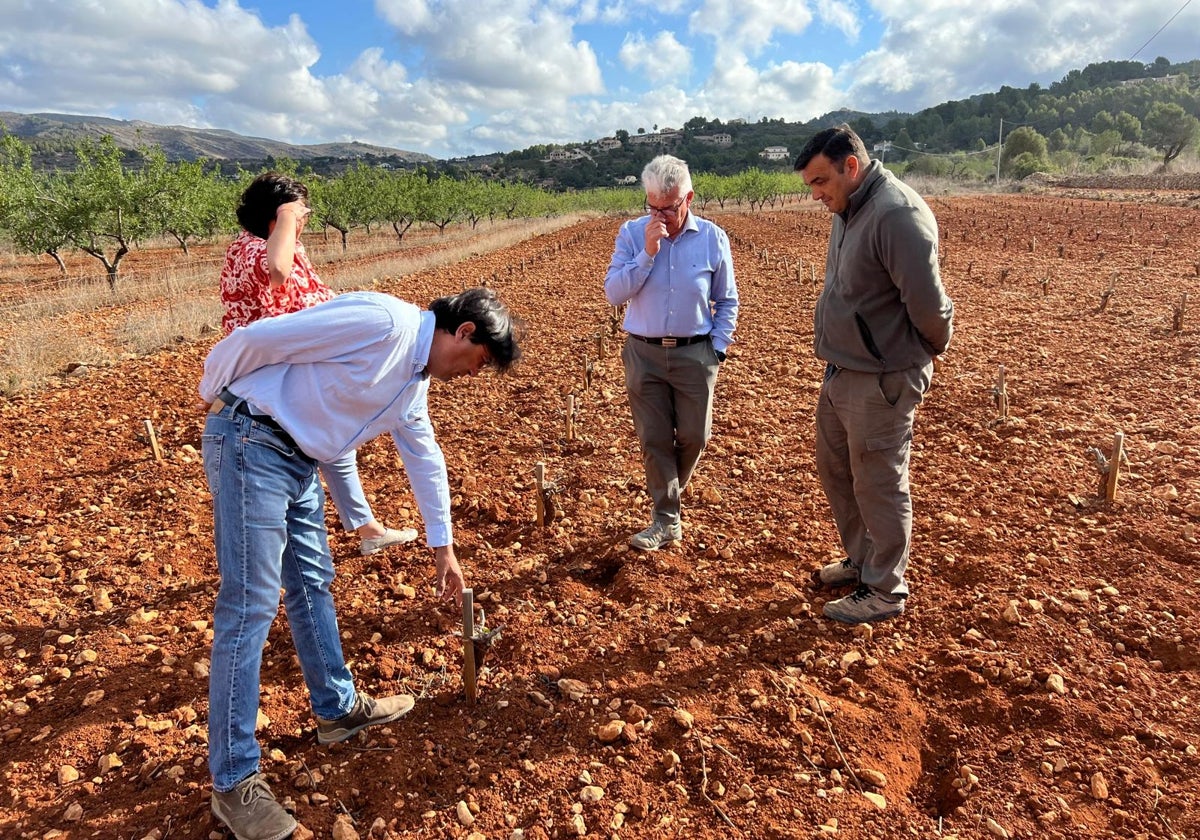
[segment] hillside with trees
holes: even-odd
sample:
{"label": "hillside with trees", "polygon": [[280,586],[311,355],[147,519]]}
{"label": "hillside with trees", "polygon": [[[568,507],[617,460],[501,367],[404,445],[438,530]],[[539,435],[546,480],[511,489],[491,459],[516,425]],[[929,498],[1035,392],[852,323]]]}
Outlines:
{"label": "hillside with trees", "polygon": [[[609,149],[599,140],[559,147],[535,146],[506,154],[449,162],[450,168],[481,169],[501,178],[532,181],[565,189],[608,185],[639,171],[648,154],[668,151],[687,159],[694,170],[728,175],[752,166],[779,171],[788,170],[803,143],[821,129],[844,122],[851,124],[877,156],[900,171],[978,181],[996,178],[998,143],[1001,178],[1020,179],[1035,171],[1075,173],[1129,171],[1157,163],[1165,168],[1200,142],[1200,60],[1174,64],[1161,57],[1149,64],[1133,61],[1101,62],[1076,70],[1045,89],[1036,83],[1022,89],[1003,86],[996,92],[944,103],[913,114],[836,111],[801,124],[766,118],[754,123],[693,117],[679,129],[640,128],[634,133],[618,129],[614,136],[620,145]],[[769,147],[787,147],[788,155],[772,162],[760,154]],[[570,155],[556,162],[549,157],[558,148]],[[726,134],[729,143],[718,145],[712,138]]]}
{"label": "hillside with trees", "polygon": [[0,133],[20,138],[29,150],[29,164],[38,171],[72,171],[80,165],[78,146],[109,138],[131,168],[146,158],[139,149],[157,148],[166,162],[195,161],[234,181],[245,172],[284,167],[297,160],[312,174],[335,179],[360,166],[449,177],[528,185],[557,193],[634,184],[644,162],[655,153],[670,152],[688,160],[693,172],[731,177],[755,168],[769,174],[790,172],[796,152],[811,135],[826,127],[849,121],[874,153],[897,172],[980,182],[1023,178],[1035,172],[1075,175],[1179,168],[1176,160],[1193,158],[1200,136],[1200,59],[1176,64],[1160,57],[1153,62],[1115,61],[1092,64],[1045,88],[1036,83],[943,103],[913,114],[839,110],[802,123],[764,117],[755,123],[695,116],[678,128],[653,125],[620,128],[610,137],[563,145],[534,145],[522,150],[441,161],[414,154],[356,143],[300,147],[220,131],[184,129],[87,117],[0,114]]}

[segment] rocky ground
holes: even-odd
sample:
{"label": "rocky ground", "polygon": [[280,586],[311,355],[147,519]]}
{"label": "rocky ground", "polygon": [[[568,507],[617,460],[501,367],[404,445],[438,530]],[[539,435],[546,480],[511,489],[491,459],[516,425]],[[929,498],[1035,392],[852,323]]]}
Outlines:
{"label": "rocky ground", "polygon": [[[713,442],[687,495],[684,542],[648,556],[625,549],[625,537],[645,524],[648,510],[609,310],[600,291],[617,220],[596,220],[431,272],[379,280],[379,286],[417,303],[486,279],[530,322],[526,359],[515,376],[434,385],[429,402],[450,469],[460,556],[486,625],[503,629],[485,660],[475,705],[464,699],[460,618],[432,598],[430,550],[416,544],[364,559],[330,516],[344,647],[364,690],[418,695],[410,716],[333,748],[318,747],[283,616],[274,627],[264,661],[261,731],[267,773],[310,837],[593,838],[1181,838],[1200,835],[1200,657],[1197,591],[1200,586],[1200,393],[1197,388],[1200,209],[1027,195],[932,198],[943,232],[944,278],[957,307],[957,334],[918,417],[912,465],[916,512],[909,610],[897,621],[857,629],[824,621],[809,570],[841,555],[813,469],[813,412],[821,367],[811,354],[811,319],[830,221],[812,202],[759,213],[714,214],[732,236],[743,302],[739,339],[720,375]],[[211,610],[216,584],[195,387],[211,339],[75,374],[0,404],[0,744],[0,836],[19,838],[222,838],[209,813],[205,737]],[[359,453],[376,512],[392,526],[419,519],[391,442],[378,439]],[[551,521],[537,526],[536,464],[550,483]],[[1115,501],[1103,498],[1116,432],[1124,434]],[[1007,416],[997,395],[1003,365]],[[156,461],[145,421],[163,451]]]}

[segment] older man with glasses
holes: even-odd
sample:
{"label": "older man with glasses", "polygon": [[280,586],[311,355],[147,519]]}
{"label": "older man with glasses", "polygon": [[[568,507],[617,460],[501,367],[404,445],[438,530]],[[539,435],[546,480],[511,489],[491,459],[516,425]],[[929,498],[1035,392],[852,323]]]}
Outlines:
{"label": "older man with glasses", "polygon": [[719,226],[690,212],[693,193],[690,173],[684,160],[664,154],[649,162],[641,173],[649,214],[621,225],[605,280],[605,297],[614,307],[628,303],[623,325],[629,336],[622,351],[626,385],[636,432],[640,442],[653,511],[651,524],[628,540],[632,547],[650,552],[682,538],[681,496],[711,435],[713,398],[718,370],[732,342],[738,314],[738,297],[728,236]]}

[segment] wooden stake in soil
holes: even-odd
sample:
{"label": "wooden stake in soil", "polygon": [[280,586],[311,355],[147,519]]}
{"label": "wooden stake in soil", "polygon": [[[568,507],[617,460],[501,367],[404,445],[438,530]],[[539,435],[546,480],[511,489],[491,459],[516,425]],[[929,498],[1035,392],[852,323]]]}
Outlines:
{"label": "wooden stake in soil", "polygon": [[616,336],[621,327],[621,311],[619,306],[610,306],[609,321],[610,335]]}
{"label": "wooden stake in soil", "polygon": [[603,361],[605,358],[605,341],[603,333],[598,333],[596,337],[596,341],[597,359]]}
{"label": "wooden stake in soil", "polygon": [[1107,480],[1105,488],[1105,497],[1108,502],[1114,501],[1116,497],[1121,463],[1123,458],[1123,451],[1124,437],[1123,432],[1117,431],[1114,435],[1112,453],[1109,460]]}
{"label": "wooden stake in soil", "polygon": [[575,394],[568,394],[566,398],[566,441],[572,441],[575,439],[574,430],[575,399]]}
{"label": "wooden stake in soil", "polygon": [[1116,284],[1118,277],[1118,272],[1113,272],[1108,288],[1102,294],[1097,312],[1103,312],[1108,304],[1111,297],[1116,292]]}
{"label": "wooden stake in soil", "polygon": [[467,698],[470,703],[474,704],[477,698],[477,688],[474,640],[475,639],[473,589],[465,588],[462,592],[463,616],[463,682]]}
{"label": "wooden stake in soil", "polygon": [[163,456],[151,420],[145,419],[145,426],[154,456],[156,461],[163,461]]}
{"label": "wooden stake in soil", "polygon": [[1185,317],[1188,299],[1188,295],[1185,291],[1181,297],[1180,302],[1174,307],[1173,314],[1173,330],[1178,333],[1183,331]]}
{"label": "wooden stake in soil", "polygon": [[545,463],[540,461],[535,463],[535,480],[537,500],[537,507],[536,524],[544,527],[546,518],[545,499]]}
{"label": "wooden stake in soil", "polygon": [[1006,388],[1005,366],[1000,364],[998,372],[997,382],[994,390],[999,420],[1007,420],[1009,413],[1009,403]]}

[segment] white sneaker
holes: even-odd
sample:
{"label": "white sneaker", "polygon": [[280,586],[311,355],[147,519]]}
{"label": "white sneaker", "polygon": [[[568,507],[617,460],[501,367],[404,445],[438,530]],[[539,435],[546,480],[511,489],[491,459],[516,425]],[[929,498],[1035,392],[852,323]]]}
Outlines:
{"label": "white sneaker", "polygon": [[629,543],[632,547],[645,551],[654,551],[667,544],[682,539],[682,528],[681,523],[667,523],[656,520],[646,529],[630,537]]}
{"label": "white sneaker", "polygon": [[859,584],[860,571],[849,558],[827,564],[814,571],[814,578],[818,584],[829,587],[837,587],[852,584]]}
{"label": "white sneaker", "polygon": [[394,529],[388,528],[382,536],[371,538],[365,538],[361,541],[360,554],[364,556],[375,554],[392,545],[411,542],[417,539],[418,533],[414,528]]}
{"label": "white sneaker", "polygon": [[849,624],[870,623],[893,618],[902,614],[905,609],[905,601],[903,597],[887,595],[877,591],[866,585],[860,584],[854,592],[844,597],[826,603],[823,608],[823,613],[826,617]]}

